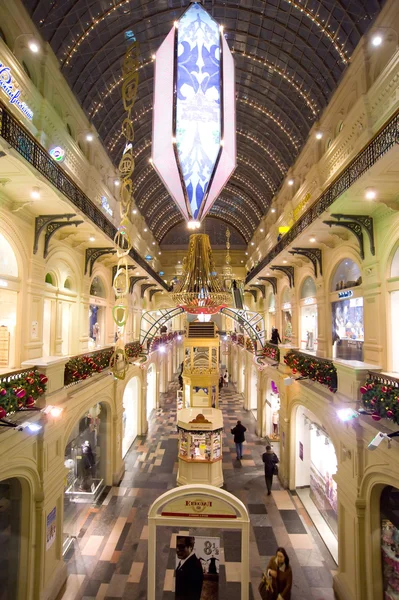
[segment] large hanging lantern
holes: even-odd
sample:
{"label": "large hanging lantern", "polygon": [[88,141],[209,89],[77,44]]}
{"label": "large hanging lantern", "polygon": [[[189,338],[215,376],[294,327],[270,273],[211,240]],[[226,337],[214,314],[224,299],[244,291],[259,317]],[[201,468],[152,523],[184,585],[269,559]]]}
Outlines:
{"label": "large hanging lantern", "polygon": [[217,276],[214,266],[209,236],[205,234],[192,234],[190,237],[187,257],[184,262],[184,271],[172,294],[172,298],[176,305],[183,308],[187,312],[193,314],[214,314],[220,311],[220,309],[226,306],[231,299],[229,294],[224,288],[223,282]]}
{"label": "large hanging lantern", "polygon": [[152,145],[152,163],[179,209],[187,221],[199,221],[203,219],[224,187],[236,167],[235,81],[233,57],[223,34],[223,30],[199,3],[193,3],[187,9],[163,42],[156,54],[155,71],[154,106]]}

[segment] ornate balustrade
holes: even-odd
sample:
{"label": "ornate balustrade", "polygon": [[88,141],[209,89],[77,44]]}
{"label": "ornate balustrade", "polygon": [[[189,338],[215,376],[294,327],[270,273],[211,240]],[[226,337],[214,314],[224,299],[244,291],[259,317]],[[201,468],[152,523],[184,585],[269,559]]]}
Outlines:
{"label": "ornate balustrade", "polygon": [[65,365],[64,378],[64,385],[67,386],[77,383],[80,381],[85,380],[95,374],[103,371],[109,367],[111,357],[113,353],[113,347],[109,347],[88,353],[75,356],[69,359]]}
{"label": "ornate balustrade", "polygon": [[[117,231],[116,227],[110,222],[99,208],[86,195],[57,163],[51,158],[46,150],[21,124],[0,101],[0,136],[27,161],[40,172],[43,177],[68,198],[77,209],[83,213],[94,223],[113,241]],[[168,287],[163,280],[138,253],[133,247],[129,254],[133,261],[139,265],[164,289],[168,291]]]}
{"label": "ornate balustrade", "polygon": [[284,356],[284,361],[287,366],[291,368],[293,374],[299,373],[302,377],[306,377],[328,387],[330,391],[335,393],[338,385],[337,380],[337,371],[332,361],[327,359],[323,359],[316,357],[295,350],[291,350]]}
{"label": "ornate balustrade", "polygon": [[0,375],[0,420],[7,415],[18,410],[33,408],[37,399],[46,392],[46,385],[48,378],[44,375],[39,373],[36,367],[14,371]]}
{"label": "ornate balustrade", "polygon": [[367,380],[364,385],[360,389],[362,396],[362,405],[370,413],[373,420],[378,421],[382,418],[386,418],[391,420],[399,426],[399,379],[385,374],[369,371]]}

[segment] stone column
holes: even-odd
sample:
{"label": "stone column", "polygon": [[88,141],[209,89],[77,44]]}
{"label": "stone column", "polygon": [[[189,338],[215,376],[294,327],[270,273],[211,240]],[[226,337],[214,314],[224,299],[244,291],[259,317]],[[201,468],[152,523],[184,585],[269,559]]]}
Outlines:
{"label": "stone column", "polygon": [[[326,326],[331,324],[331,319],[328,319],[329,307],[326,300],[329,296],[326,294],[324,281],[323,277],[319,277],[316,281],[317,319],[317,356],[324,357],[332,356],[331,325],[330,330],[329,332]],[[331,343],[331,349],[329,346]]]}

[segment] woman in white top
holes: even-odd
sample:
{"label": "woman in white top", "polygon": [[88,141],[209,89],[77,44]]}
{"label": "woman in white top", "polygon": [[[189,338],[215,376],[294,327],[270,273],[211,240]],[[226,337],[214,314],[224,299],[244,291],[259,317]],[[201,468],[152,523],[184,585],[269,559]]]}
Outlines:
{"label": "woman in white top", "polygon": [[229,376],[227,370],[226,370],[224,375],[223,378],[225,387],[227,387],[229,382]]}

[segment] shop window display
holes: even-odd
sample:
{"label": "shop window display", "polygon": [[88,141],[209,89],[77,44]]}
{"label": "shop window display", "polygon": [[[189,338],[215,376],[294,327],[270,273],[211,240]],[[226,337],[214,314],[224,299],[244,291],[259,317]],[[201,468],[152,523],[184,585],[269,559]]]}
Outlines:
{"label": "shop window display", "polygon": [[337,537],[338,533],[337,506],[337,485],[333,477],[337,470],[337,461],[334,447],[328,437],[315,426],[310,432],[310,497],[333,532]]}
{"label": "shop window display", "polygon": [[364,328],[363,307],[363,298],[360,297],[346,299],[332,303],[332,340],[334,348],[334,358],[339,358],[347,360],[354,360],[363,361]]}
{"label": "shop window display", "polygon": [[79,520],[88,503],[92,503],[101,492],[104,486],[105,464],[105,450],[106,436],[105,432],[106,420],[105,410],[103,410],[101,404],[97,404],[89,410],[81,420],[76,424],[65,449],[65,465],[68,470],[66,478],[66,485],[64,501],[64,536],[66,541],[76,534],[79,529]]}
{"label": "shop window display", "polygon": [[388,485],[382,492],[380,501],[381,521],[381,542],[382,562],[383,580],[384,600],[399,600],[399,490]]}
{"label": "shop window display", "polygon": [[279,392],[277,387],[274,381],[271,381],[271,385],[266,402],[266,409],[265,413],[266,421],[266,434],[271,440],[276,441],[280,441],[279,415],[280,407],[280,401]]}
{"label": "shop window display", "polygon": [[22,491],[20,482],[15,478],[0,481],[0,545],[1,549],[0,556],[0,568],[1,588],[0,597],[6,599],[13,599],[18,598],[18,585],[19,565],[21,534],[21,507]]}
{"label": "shop window display", "polygon": [[291,296],[291,292],[289,288],[285,288],[282,298],[282,339],[283,343],[287,344],[291,343],[292,339],[293,330],[292,329],[292,313]]}

